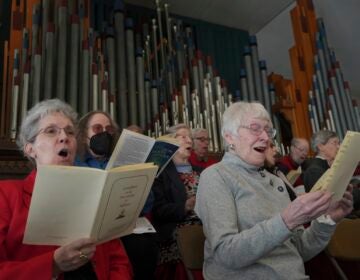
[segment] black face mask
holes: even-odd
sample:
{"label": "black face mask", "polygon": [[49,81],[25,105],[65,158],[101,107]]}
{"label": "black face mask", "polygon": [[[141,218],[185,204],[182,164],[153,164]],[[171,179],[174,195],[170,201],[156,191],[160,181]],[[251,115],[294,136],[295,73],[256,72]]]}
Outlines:
{"label": "black face mask", "polygon": [[105,131],[106,132],[99,133],[95,135],[93,135],[90,139],[90,143],[89,147],[93,153],[97,154],[96,155],[108,157],[112,154],[111,153],[113,139],[112,135],[108,133]]}

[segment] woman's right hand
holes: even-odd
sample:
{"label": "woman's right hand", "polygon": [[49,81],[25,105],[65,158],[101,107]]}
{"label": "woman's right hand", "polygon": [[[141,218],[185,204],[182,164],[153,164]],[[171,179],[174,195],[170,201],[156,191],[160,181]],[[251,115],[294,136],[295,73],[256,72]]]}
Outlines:
{"label": "woman's right hand", "polygon": [[308,193],[298,197],[293,201],[282,211],[281,215],[284,222],[290,231],[298,226],[307,223],[316,218],[326,213],[330,205],[332,196],[329,192],[318,191],[316,192]]}
{"label": "woman's right hand", "polygon": [[63,272],[70,271],[74,270],[80,267],[90,260],[95,253],[96,247],[94,240],[87,238],[83,238],[72,242],[66,245],[62,246],[55,250],[53,258],[54,259],[53,276],[56,276]]}

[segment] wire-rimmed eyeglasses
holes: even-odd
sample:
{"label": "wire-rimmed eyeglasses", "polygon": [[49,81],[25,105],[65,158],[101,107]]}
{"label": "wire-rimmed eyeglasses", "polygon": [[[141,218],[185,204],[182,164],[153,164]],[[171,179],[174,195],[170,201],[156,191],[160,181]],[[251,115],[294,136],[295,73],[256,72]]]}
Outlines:
{"label": "wire-rimmed eyeglasses", "polygon": [[264,126],[266,127],[264,127],[259,124],[254,123],[247,126],[238,126],[241,128],[245,128],[249,130],[254,136],[260,136],[263,131],[265,131],[269,137],[270,138],[274,138],[276,134],[276,129],[275,129],[271,127]]}

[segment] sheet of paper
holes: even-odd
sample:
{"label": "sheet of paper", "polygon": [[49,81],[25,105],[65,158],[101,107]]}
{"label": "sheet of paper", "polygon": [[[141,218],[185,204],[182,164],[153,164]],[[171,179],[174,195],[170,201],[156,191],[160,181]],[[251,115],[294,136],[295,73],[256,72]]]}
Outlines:
{"label": "sheet of paper", "polygon": [[336,201],[341,199],[349,183],[358,164],[360,160],[360,151],[359,147],[360,139],[360,133],[358,132],[348,131],[342,143],[334,161],[330,168],[323,175],[317,182],[314,186],[311,191],[322,190],[326,190],[332,193],[334,193],[333,198]]}
{"label": "sheet of paper", "polygon": [[136,222],[136,226],[133,231],[133,233],[137,234],[150,233],[155,233],[156,231],[152,224],[150,222],[146,217],[139,217]]}
{"label": "sheet of paper", "polygon": [[109,170],[115,167],[132,164],[143,163],[145,162],[155,141],[153,138],[137,133],[124,129],[121,135],[111,156],[107,165],[106,170]]}
{"label": "sheet of paper", "polygon": [[90,237],[90,233],[94,222],[98,207],[103,185],[105,180],[105,175],[103,170],[83,167],[75,167],[57,166],[57,173],[56,177],[52,175],[54,166],[42,166],[38,171],[28,217],[24,238],[24,243],[31,244],[38,244],[57,245],[66,244],[76,239],[83,237]]}

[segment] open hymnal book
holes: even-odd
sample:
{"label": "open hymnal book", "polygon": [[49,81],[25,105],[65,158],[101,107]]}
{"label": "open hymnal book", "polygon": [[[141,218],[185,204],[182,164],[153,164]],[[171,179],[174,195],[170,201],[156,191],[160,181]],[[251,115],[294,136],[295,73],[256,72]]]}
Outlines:
{"label": "open hymnal book", "polygon": [[333,198],[336,202],[341,199],[349,183],[358,164],[360,160],[360,151],[359,147],[360,139],[360,132],[348,131],[333,162],[331,166],[320,178],[313,187],[310,191],[325,190],[334,193]]}
{"label": "open hymnal book", "polygon": [[119,166],[139,163],[152,162],[159,166],[158,176],[169,162],[178,149],[179,147],[176,139],[165,135],[157,139],[125,129],[124,128],[107,165],[106,170]]}
{"label": "open hymnal book", "polygon": [[83,167],[47,165],[39,166],[38,169],[23,241],[26,244],[55,245],[64,245],[77,239],[87,237],[93,238],[99,243],[132,233],[135,227],[138,218],[147,198],[158,169],[156,165],[148,163],[119,167],[109,170],[105,170]]}

